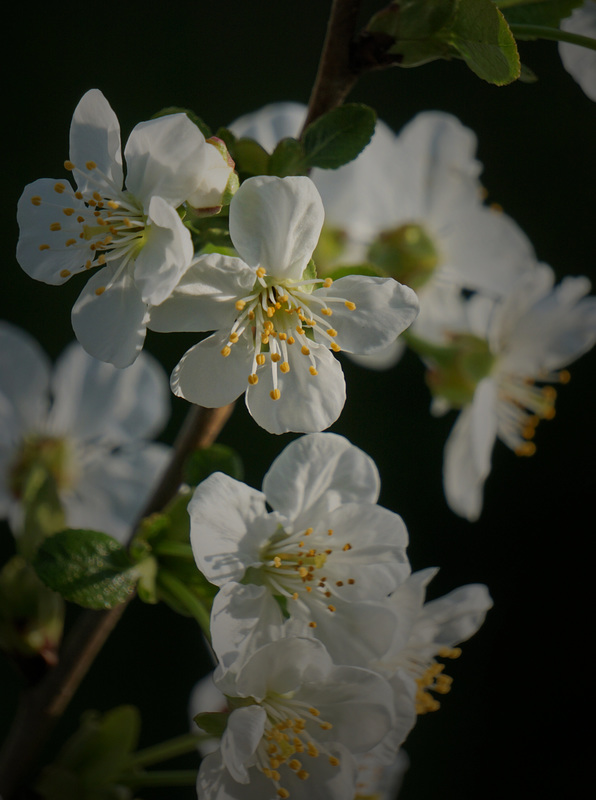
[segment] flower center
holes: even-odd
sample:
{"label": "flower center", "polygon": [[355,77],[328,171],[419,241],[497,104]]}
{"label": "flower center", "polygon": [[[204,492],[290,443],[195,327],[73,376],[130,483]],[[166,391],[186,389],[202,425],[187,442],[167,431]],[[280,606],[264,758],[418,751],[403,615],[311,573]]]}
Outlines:
{"label": "flower center", "polygon": [[519,456],[531,456],[536,452],[536,446],[532,440],[537,426],[541,420],[554,418],[555,414],[556,389],[550,383],[567,384],[571,378],[567,369],[556,373],[550,373],[539,381],[548,385],[536,386],[534,380],[510,374],[501,374],[499,382],[499,397],[502,402],[497,403],[498,425],[498,433],[503,442]]}
{"label": "flower center", "polygon": [[256,270],[257,279],[252,293],[236,301],[236,308],[239,313],[230,331],[227,342],[220,352],[223,357],[230,356],[231,348],[243,337],[247,337],[253,350],[252,366],[248,379],[249,385],[256,385],[259,379],[258,371],[269,362],[272,378],[271,399],[278,400],[282,394],[278,384],[278,371],[284,374],[289,372],[291,358],[305,358],[310,362],[308,369],[311,376],[317,376],[316,361],[310,349],[315,338],[337,353],[341,349],[335,340],[338,332],[328,323],[333,311],[330,304],[343,303],[350,311],[356,308],[355,304],[343,298],[333,297],[318,297],[312,288],[318,285],[328,288],[332,285],[332,278],[295,281],[278,281],[266,276],[266,270],[261,267]]}
{"label": "flower center", "polygon": [[439,263],[439,254],[433,240],[423,226],[415,223],[407,223],[399,227],[381,232],[369,248],[368,255],[370,262],[401,283],[405,284],[416,290],[422,287],[431,277]]}
{"label": "flower center", "polygon": [[[81,263],[87,270],[121,258],[118,275],[130,261],[135,259],[145,243],[147,219],[140,204],[130,193],[118,186],[91,161],[87,161],[83,169],[66,160],[65,168],[73,173],[83,189],[74,190],[69,182],[55,182],[54,192],[72,198],[72,205],[66,206],[62,203],[45,201],[39,196],[31,197],[33,206],[52,205],[56,208],[56,219],[50,223],[47,243],[39,245],[39,250],[74,248],[81,251]],[[60,272],[61,278],[67,278],[72,274],[67,268]],[[108,287],[98,287],[95,293],[100,294]]]}
{"label": "flower center", "polygon": [[[280,528],[278,533],[264,548],[261,554],[262,566],[260,572],[261,578],[274,594],[284,598],[296,600],[301,597],[310,603],[315,602],[323,603],[332,614],[337,608],[329,601],[338,593],[337,588],[356,583],[354,578],[337,579],[338,575],[329,575],[338,571],[328,562],[336,549],[331,546],[332,540],[321,542],[321,534],[314,534],[314,529],[310,527],[299,534],[287,534]],[[344,544],[340,552],[349,552],[353,547],[349,544]],[[329,529],[323,534],[326,538],[333,536],[333,529]],[[316,627],[316,623],[312,620],[310,627]]]}
{"label": "flower center", "polygon": [[288,798],[291,794],[282,784],[282,773],[280,769],[290,769],[300,781],[308,779],[309,773],[304,766],[305,757],[316,758],[324,754],[332,766],[339,766],[340,762],[325,746],[316,740],[312,733],[314,727],[326,731],[333,729],[331,723],[321,719],[319,709],[291,697],[271,694],[261,703],[267,714],[267,721],[263,737],[257,749],[257,766],[267,778],[272,781],[280,798]]}
{"label": "flower center", "polygon": [[41,470],[52,477],[59,491],[65,490],[73,486],[76,481],[76,466],[74,462],[73,453],[66,440],[42,435],[30,435],[23,440],[21,448],[9,469],[9,482],[10,490],[15,499],[21,499],[25,493],[28,483],[36,471]]}

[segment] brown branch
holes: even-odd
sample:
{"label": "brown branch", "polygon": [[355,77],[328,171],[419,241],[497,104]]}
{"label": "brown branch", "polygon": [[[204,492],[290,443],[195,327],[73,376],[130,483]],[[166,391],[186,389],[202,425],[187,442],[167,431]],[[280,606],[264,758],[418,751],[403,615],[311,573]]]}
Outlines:
{"label": "brown branch", "polygon": [[[0,754],[0,798],[10,800],[23,778],[29,778],[30,770],[53,727],[64,711],[104,643],[124,612],[128,602],[107,611],[81,611],[62,646],[58,663],[38,684],[23,691],[11,729]],[[234,408],[232,404],[222,408],[207,409],[192,405],[174,444],[173,455],[166,471],[144,510],[142,516],[158,511],[174,496],[180,484],[183,463],[193,450],[207,447],[214,442]],[[137,526],[131,530],[131,539]]]}
{"label": "brown branch", "polygon": [[323,114],[342,104],[359,77],[359,71],[352,66],[352,50],[361,0],[333,0],[327,30],[317,74],[309,102],[309,106],[304,128]]}

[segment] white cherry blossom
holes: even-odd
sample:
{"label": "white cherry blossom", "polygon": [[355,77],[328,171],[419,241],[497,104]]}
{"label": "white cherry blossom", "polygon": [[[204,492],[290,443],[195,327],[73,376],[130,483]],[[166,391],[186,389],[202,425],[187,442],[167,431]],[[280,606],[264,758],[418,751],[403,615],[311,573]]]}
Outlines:
{"label": "white cherry blossom", "polygon": [[[379,479],[375,465],[368,456],[339,435],[322,433],[299,438],[286,447],[267,471],[261,493],[219,472],[199,484],[190,502],[191,542],[197,565],[209,581],[221,588],[214,601],[212,616],[212,636],[220,661],[217,674],[237,669],[237,664],[269,639],[278,637],[281,626],[291,624],[293,630],[322,639],[336,663],[367,665],[373,654],[382,655],[396,625],[392,610],[383,602],[411,571],[406,554],[407,532],[401,517],[377,505]],[[286,624],[277,598],[281,598],[289,619]]]}
{"label": "white cherry blossom", "polygon": [[533,441],[538,423],[555,415],[556,390],[552,384],[568,382],[569,374],[564,368],[590,349],[596,341],[596,298],[587,296],[591,284],[586,277],[567,277],[555,287],[554,272],[545,264],[520,279],[510,294],[497,303],[475,295],[467,301],[460,297],[444,295],[434,312],[435,327],[424,327],[424,334],[451,347],[456,354],[455,369],[439,365],[431,356],[426,360],[429,371],[428,381],[436,396],[433,402],[434,413],[443,413],[452,408],[461,409],[445,447],[443,474],[446,499],[452,511],[472,521],[477,520],[482,512],[484,483],[490,472],[493,447],[497,438],[518,455],[532,456],[536,448]]}
{"label": "white cherry blossom", "polygon": [[16,537],[20,534],[23,512],[20,498],[29,469],[39,462],[54,476],[68,527],[104,531],[123,542],[165,466],[169,455],[169,447],[148,441],[165,425],[169,412],[167,377],[158,363],[144,353],[131,368],[121,370],[88,356],[77,343],[72,343],[61,355],[52,369],[48,358],[32,337],[8,323],[0,323],[0,516],[8,520]]}
{"label": "white cherry blossom", "polygon": [[34,278],[52,284],[62,284],[75,274],[95,269],[73,308],[72,321],[76,336],[89,354],[122,368],[133,362],[142,348],[145,336],[148,304],[161,302],[169,294],[192,259],[193,249],[190,235],[176,209],[201,187],[201,196],[208,194],[209,173],[208,146],[196,125],[183,113],[169,115],[143,122],[134,127],[125,147],[126,177],[125,185],[118,119],[102,93],[95,89],[87,92],[76,107],[70,130],[70,158],[64,165],[75,181],[75,187],[68,180],[40,179],[26,186],[17,209],[20,233],[16,256],[23,269]]}
{"label": "white cherry blossom", "polygon": [[197,784],[198,796],[203,800],[278,800],[282,798],[332,800],[351,800],[355,793],[357,770],[353,755],[366,752],[383,740],[393,724],[391,689],[384,679],[373,672],[361,668],[334,665],[323,645],[316,640],[292,637],[269,643],[255,651],[243,664],[231,685],[226,685],[225,694],[230,712],[219,749],[208,755],[201,764]]}
{"label": "white cherry blossom", "polygon": [[345,401],[345,383],[340,365],[332,353],[340,351],[363,353],[374,352],[392,342],[416,318],[418,303],[415,292],[391,279],[352,275],[334,282],[316,277],[310,261],[324,220],[322,201],[312,181],[306,177],[281,178],[262,176],[245,180],[230,204],[230,236],[240,258],[211,254],[194,260],[168,299],[151,309],[149,327],[159,331],[216,331],[187,352],[172,374],[171,384],[174,393],[200,405],[210,407],[224,406],[246,391],[246,405],[256,422],[271,433],[321,431],[337,420]]}

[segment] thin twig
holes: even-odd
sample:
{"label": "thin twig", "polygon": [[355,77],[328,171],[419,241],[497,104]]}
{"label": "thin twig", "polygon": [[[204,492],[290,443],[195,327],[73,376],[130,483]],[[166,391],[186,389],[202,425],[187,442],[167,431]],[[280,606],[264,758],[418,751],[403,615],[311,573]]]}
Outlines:
{"label": "thin twig", "polygon": [[352,67],[351,50],[354,40],[361,0],[333,0],[327,30],[317,74],[309,102],[309,106],[304,128],[323,114],[342,104],[357,80],[360,73]]}
{"label": "thin twig", "polygon": [[[107,611],[82,611],[64,641],[57,666],[50,670],[40,682],[22,693],[12,727],[0,755],[0,797],[9,800],[25,775],[29,779],[29,772],[54,725],[65,709],[104,643],[122,615],[131,598],[127,602]],[[193,450],[206,447],[214,442],[231,413],[233,405],[216,409],[206,409],[194,406],[189,411],[174,445],[172,459],[163,477],[143,512],[143,516],[161,509],[175,494],[180,484],[183,463]],[[137,526],[131,530],[131,539]]]}

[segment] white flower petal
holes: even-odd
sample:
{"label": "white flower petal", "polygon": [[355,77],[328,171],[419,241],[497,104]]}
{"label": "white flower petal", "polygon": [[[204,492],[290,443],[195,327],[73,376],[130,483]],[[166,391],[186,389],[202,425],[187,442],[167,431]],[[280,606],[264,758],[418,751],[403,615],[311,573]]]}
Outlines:
{"label": "white flower petal", "polygon": [[[94,254],[80,241],[81,224],[75,220],[79,213],[85,210],[84,204],[73,196],[72,188],[67,181],[58,181],[51,179],[40,179],[26,186],[19,200],[17,214],[20,231],[17,247],[17,260],[24,271],[33,278],[52,285],[59,285],[65,283],[71,275],[84,270],[85,261]],[[55,185],[70,187],[66,191],[55,192]],[[74,240],[77,244],[65,244]]]}
{"label": "white flower petal", "polygon": [[0,320],[0,422],[0,441],[5,442],[17,439],[21,431],[41,429],[48,408],[51,365],[47,356],[35,340],[22,329]]}
{"label": "white flower petal", "polygon": [[[279,400],[272,400],[270,393],[274,389],[272,371],[269,367],[260,370],[258,384],[247,387],[246,404],[250,413],[258,424],[270,433],[280,434],[291,431],[308,433],[322,431],[331,425],[339,416],[345,402],[345,382],[341,366],[335,357],[324,346],[313,343],[310,349],[310,357],[297,353],[290,360],[290,371],[286,373],[277,372],[277,386],[281,393]],[[313,363],[318,374],[312,375],[309,370]]]}
{"label": "white flower petal", "polygon": [[290,102],[281,102],[267,105],[257,111],[242,116],[231,123],[228,127],[237,138],[248,138],[256,140],[267,152],[272,153],[280,139],[289,137],[298,138],[307,110],[306,105]]}
{"label": "white flower petal", "polygon": [[235,195],[230,205],[230,233],[234,246],[243,260],[251,266],[265,268],[268,274],[279,279],[300,280],[318,241],[324,218],[323,203],[313,182],[308,177],[294,176],[281,179],[270,176],[258,176],[245,181]]}
{"label": "white flower petal", "polygon": [[127,188],[147,207],[152,197],[159,196],[173,206],[178,206],[183,202],[195,191],[201,180],[206,160],[205,139],[195,124],[184,114],[173,114],[140,123],[132,131],[125,148],[125,157],[127,165]]}
{"label": "white flower petal", "polygon": [[[121,368],[128,366],[133,363],[142,349],[146,333],[146,322],[147,308],[128,270],[124,269],[118,277],[118,264],[104,268],[91,277],[79,296],[72,310],[72,325],[78,340],[90,355]],[[95,291],[106,288],[99,296]]]}
{"label": "white flower petal", "polygon": [[[337,333],[336,341],[343,351],[364,354],[371,353],[392,343],[416,318],[419,308],[417,294],[411,289],[390,278],[379,278],[357,275],[351,275],[339,279],[328,289],[318,289],[315,296],[326,298],[340,297],[355,304],[355,309],[351,310],[342,303],[330,304],[334,314],[329,318]],[[315,336],[320,339],[320,335],[315,329]]]}
{"label": "white flower petal", "polygon": [[158,305],[169,296],[192,259],[193,247],[189,231],[185,227],[176,210],[161,197],[153,197],[149,202],[145,244],[136,258],[134,268],[134,277],[135,283],[145,303]]}
{"label": "white flower petal", "polygon": [[162,366],[150,355],[142,353],[134,364],[124,370],[90,357],[77,343],[72,343],[57,360],[52,378],[52,392],[54,400],[50,418],[50,426],[53,431],[73,434],[78,440],[85,441],[99,440],[119,445],[137,439],[150,438],[160,432],[167,420],[170,411],[168,378]]}
{"label": "white flower petal", "polygon": [[322,496],[326,496],[326,510],[339,506],[346,502],[376,503],[380,489],[380,480],[376,466],[370,457],[343,437],[332,433],[315,433],[297,439],[289,444],[273,462],[264,478],[262,488],[269,504],[278,512],[291,519],[311,513],[315,514],[315,506]]}
{"label": "white flower petal", "polygon": [[273,534],[277,524],[275,519],[268,520],[263,494],[221,473],[215,473],[199,484],[188,506],[191,523],[191,542],[197,565],[210,582],[220,586],[231,580],[239,582],[248,567],[260,564],[260,549],[269,536]]}
{"label": "white flower petal", "polygon": [[[122,188],[123,177],[119,122],[114,112],[101,91],[94,89],[87,92],[79,102],[74,113],[70,130],[70,159],[83,174],[76,172],[77,185],[81,191],[86,191],[91,184],[84,176],[88,170],[86,165],[90,162],[95,162],[99,171],[103,173],[108,182],[118,189]],[[93,189],[98,188],[93,184]]]}
{"label": "white flower petal", "polygon": [[487,587],[481,584],[470,584],[461,587],[438,599],[425,604],[423,610],[424,621],[431,621],[436,630],[434,641],[438,647],[451,647],[470,638],[483,624],[487,611],[492,607],[493,603],[489,593]]}
{"label": "white flower petal", "polygon": [[477,386],[472,405],[462,410],[450,434],[445,447],[444,456],[443,477],[445,493],[448,505],[456,513],[472,522],[478,519],[482,510],[482,498],[484,482],[490,472],[492,451],[497,431],[496,396],[496,384],[488,377]]}
{"label": "white flower petal", "polygon": [[[564,42],[559,42],[558,45],[560,57],[564,67],[577,82],[590,100],[596,101],[596,52],[587,48]],[[562,20],[561,25],[561,30],[589,37],[596,38],[596,3],[591,0],[586,0],[581,7],[575,9],[569,18]]]}
{"label": "white flower petal", "polygon": [[152,330],[165,332],[178,331],[204,331],[217,330],[232,325],[238,313],[235,302],[253,289],[256,273],[239,259],[218,254],[210,254],[195,259],[186,270],[169,297],[161,304],[150,308],[150,319],[148,327]]}
{"label": "white flower petal", "polygon": [[266,719],[266,710],[258,706],[254,705],[234,710],[230,715],[221,743],[221,751],[223,762],[235,781],[246,784],[250,781],[247,768],[253,765],[255,760],[255,752],[263,736]]}
{"label": "white flower petal", "polygon": [[205,407],[221,407],[232,402],[245,391],[252,364],[253,351],[243,337],[231,348],[230,356],[224,357],[221,352],[228,340],[228,331],[223,331],[208,337],[187,351],[172,373],[171,386],[173,393],[189,401]]}

